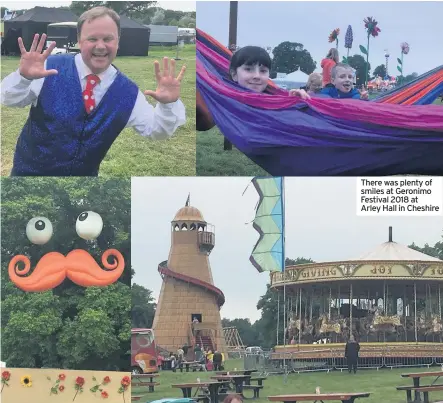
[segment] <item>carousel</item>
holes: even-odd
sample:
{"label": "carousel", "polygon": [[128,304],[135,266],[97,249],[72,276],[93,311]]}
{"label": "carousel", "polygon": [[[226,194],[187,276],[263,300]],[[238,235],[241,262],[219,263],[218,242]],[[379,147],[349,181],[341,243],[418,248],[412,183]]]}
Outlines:
{"label": "carousel", "polygon": [[276,272],[271,274],[271,288],[282,294],[285,287],[285,309],[287,314],[284,345],[276,346],[272,358],[278,360],[285,358],[309,359],[343,357],[344,344],[351,335],[361,344],[360,356],[370,360],[379,357],[401,365],[412,359],[420,365],[422,359],[422,365],[443,364],[443,327],[442,323],[443,297],[443,261],[392,241],[392,228],[390,227],[388,241],[356,259],[346,261],[306,264],[286,267],[284,273]]}

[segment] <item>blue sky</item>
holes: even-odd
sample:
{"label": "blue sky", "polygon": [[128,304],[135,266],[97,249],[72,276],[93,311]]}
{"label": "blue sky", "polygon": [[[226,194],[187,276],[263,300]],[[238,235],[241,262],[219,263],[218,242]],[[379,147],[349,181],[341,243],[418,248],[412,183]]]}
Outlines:
{"label": "blue sky", "polygon": [[[354,36],[353,45],[350,54],[360,54],[359,45],[367,42],[363,19],[371,15],[378,21],[381,32],[378,37],[370,39],[370,63],[372,68],[385,63],[384,50],[388,49],[391,55],[389,62],[389,74],[397,75],[396,60],[400,55],[400,43],[409,42],[411,51],[404,59],[405,75],[415,72],[421,74],[443,64],[443,44],[442,27],[443,1],[424,2],[298,2],[240,1],[238,8],[238,39],[236,43],[240,46],[253,45],[265,47],[269,46],[274,47],[284,41],[298,42],[303,44],[317,63],[317,70],[320,71],[320,62],[331,46],[328,41],[328,36],[333,29],[340,28],[339,45],[340,57],[345,54],[344,39],[347,26],[352,25]],[[197,2],[197,27],[211,35],[227,46],[229,23],[229,1]]]}
{"label": "blue sky", "polygon": [[[225,293],[226,302],[221,311],[222,318],[249,318],[253,321],[260,318],[260,312],[255,308],[259,299],[266,291],[266,285],[269,281],[269,273],[258,273],[248,259],[259,236],[252,226],[258,195],[250,182],[252,178],[240,177],[146,177],[132,179],[131,222],[131,261],[135,274],[133,281],[153,291],[155,298],[159,296],[162,280],[157,270],[159,263],[167,259],[171,244],[171,222],[178,210],[184,206],[189,192],[191,196],[191,205],[199,209],[207,222],[215,225],[216,245],[209,258],[215,285]],[[337,261],[355,258],[362,255],[388,240],[388,227],[393,226],[393,240],[404,245],[415,244],[422,246],[426,243],[433,245],[442,240],[442,217],[377,217],[356,215],[356,190],[357,178],[285,178],[286,206],[286,256],[295,259],[299,257],[310,258],[317,262]]]}

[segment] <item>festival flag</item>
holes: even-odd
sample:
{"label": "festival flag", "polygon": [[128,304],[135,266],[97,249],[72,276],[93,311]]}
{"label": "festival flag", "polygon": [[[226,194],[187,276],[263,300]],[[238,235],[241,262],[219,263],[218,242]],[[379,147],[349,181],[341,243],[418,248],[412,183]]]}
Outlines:
{"label": "festival flag", "polygon": [[269,177],[264,178],[254,177],[252,182],[260,197],[256,210],[256,215],[253,224],[254,229],[259,232],[260,237],[255,246],[250,257],[250,261],[259,272],[268,271],[275,272],[273,271],[283,272],[285,259],[284,248],[284,185],[282,177]]}

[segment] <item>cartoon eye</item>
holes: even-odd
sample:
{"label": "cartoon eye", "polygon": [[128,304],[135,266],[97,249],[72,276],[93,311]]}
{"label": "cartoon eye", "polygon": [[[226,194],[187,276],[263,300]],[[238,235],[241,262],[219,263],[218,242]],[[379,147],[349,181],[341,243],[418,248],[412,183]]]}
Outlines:
{"label": "cartoon eye", "polygon": [[97,238],[100,234],[103,228],[103,221],[100,215],[92,211],[87,211],[81,213],[78,217],[76,223],[76,231],[78,235],[82,238],[86,240],[92,240]]}
{"label": "cartoon eye", "polygon": [[26,228],[26,234],[28,238],[33,244],[40,245],[46,244],[51,238],[53,233],[53,227],[51,222],[48,218],[44,217],[35,217],[28,221]]}

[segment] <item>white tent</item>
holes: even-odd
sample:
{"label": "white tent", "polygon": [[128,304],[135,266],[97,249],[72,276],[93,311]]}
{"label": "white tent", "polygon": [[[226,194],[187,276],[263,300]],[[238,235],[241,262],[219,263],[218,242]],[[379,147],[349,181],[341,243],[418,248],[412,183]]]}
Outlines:
{"label": "white tent", "polygon": [[4,362],[0,361],[0,368],[6,368],[6,362]]}
{"label": "white tent", "polygon": [[287,74],[285,78],[281,80],[284,80],[296,82],[306,83],[308,79],[308,75],[305,73],[299,70],[296,71],[288,74]]}

